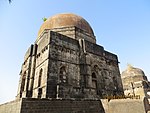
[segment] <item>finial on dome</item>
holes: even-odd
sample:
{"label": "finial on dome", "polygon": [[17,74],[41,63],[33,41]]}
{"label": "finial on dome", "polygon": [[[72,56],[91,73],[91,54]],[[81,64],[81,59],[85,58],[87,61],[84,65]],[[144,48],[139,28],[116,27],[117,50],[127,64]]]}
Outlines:
{"label": "finial on dome", "polygon": [[127,64],[127,70],[130,70],[134,68],[131,64]]}

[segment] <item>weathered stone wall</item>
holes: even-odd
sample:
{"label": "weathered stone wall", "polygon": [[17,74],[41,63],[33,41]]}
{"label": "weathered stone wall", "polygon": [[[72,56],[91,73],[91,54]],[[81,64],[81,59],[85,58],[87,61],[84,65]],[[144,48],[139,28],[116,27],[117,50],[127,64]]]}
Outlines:
{"label": "weathered stone wall", "polygon": [[20,113],[21,109],[21,103],[22,103],[21,99],[17,100],[16,100],[3,104],[0,105],[0,113]]}
{"label": "weathered stone wall", "polygon": [[[75,27],[68,27],[70,28],[58,29],[54,29],[58,32],[51,31],[46,29],[39,38],[35,41],[34,47],[37,46],[34,53],[36,54],[32,55],[33,51],[23,65],[22,72],[28,74],[27,78],[25,85],[26,89],[22,94],[22,97],[45,98],[56,98],[56,96],[62,98],[102,98],[103,96],[114,95],[118,95],[123,94],[122,86],[118,64],[118,59],[116,55],[109,52],[105,51],[103,47],[99,45],[95,44],[95,37],[91,36],[85,32]],[[74,40],[73,37],[68,37],[70,33],[75,35]],[[29,91],[31,96],[26,95],[26,90]],[[32,50],[28,50],[26,56],[28,56],[28,53]],[[91,77],[95,74],[93,78]],[[23,82],[21,80],[20,84]],[[21,76],[23,77],[23,73]]]}
{"label": "weathered stone wall", "polygon": [[[103,47],[90,42],[82,39],[78,41],[65,36],[55,32],[50,32],[51,33],[50,50],[49,70],[48,85],[48,95],[52,95],[49,93],[53,93],[53,96],[47,96],[50,97],[55,97],[56,93],[56,85],[61,85],[59,81],[60,80],[59,75],[60,68],[63,66],[65,67],[67,76],[68,82],[62,89],[64,89],[65,90],[61,92],[68,94],[66,95],[69,95],[64,97],[72,97],[72,93],[76,94],[83,93],[84,91],[84,96],[81,97],[90,98],[98,97],[97,94],[101,97],[106,94],[111,95],[116,95],[115,92],[116,91],[118,95],[123,93],[122,86],[119,69],[118,66],[118,61],[117,56],[111,53],[104,51]],[[92,88],[92,72],[94,72],[94,70],[97,74],[97,89]],[[94,68],[95,64],[97,66],[98,70],[95,70]],[[105,79],[105,83],[103,83],[104,81]]]}
{"label": "weathered stone wall", "polygon": [[30,78],[31,66],[32,62],[31,62],[33,50],[33,45],[31,45],[27,51],[24,58],[24,61],[21,68],[20,76],[19,85],[18,84],[19,88],[18,86],[17,98],[24,97],[28,97],[29,92],[28,94],[29,82]]}
{"label": "weathered stone wall", "polygon": [[36,41],[37,47],[37,52],[36,59],[35,72],[34,79],[33,92],[33,96],[31,97],[36,98],[46,98],[46,94],[47,86],[46,88],[47,84],[46,85],[47,81],[48,70],[49,58],[49,48],[50,38],[49,34],[50,36],[49,32],[45,32],[37,42]]}
{"label": "weathered stone wall", "polygon": [[104,48],[102,46],[92,43],[88,41],[84,40],[85,48],[86,51],[92,54],[98,55],[99,56],[103,56],[104,50]]}
{"label": "weathered stone wall", "polygon": [[124,99],[122,100],[113,100],[109,102],[109,112],[112,113],[146,113],[145,102],[144,100],[139,100],[125,99],[127,100]]}
{"label": "weathered stone wall", "polygon": [[105,111],[105,113],[146,113],[150,110],[150,106],[147,99],[145,98],[141,99],[113,99],[109,100],[105,99],[101,99],[102,104]]}
{"label": "weathered stone wall", "polygon": [[150,106],[147,99],[146,98],[140,99],[115,99],[107,100],[109,99],[93,100],[78,100],[64,99],[60,100],[52,99],[53,100],[48,99],[44,99],[28,98],[23,98],[21,99],[20,99],[13,101],[0,105],[0,113],[149,113],[150,109]]}
{"label": "weathered stone wall", "polygon": [[30,57],[32,53],[33,49],[33,45],[31,45],[26,52],[24,57],[24,61],[28,59],[28,57]]}
{"label": "weathered stone wall", "polygon": [[95,72],[97,79],[97,88],[99,95],[103,96],[110,95],[108,96],[113,95],[123,95],[122,83],[121,80],[118,67],[116,66],[107,64],[106,59],[102,56],[95,55],[90,53],[87,53],[86,58],[87,58],[87,62],[89,62],[89,67],[88,71],[91,76],[93,72],[94,74]]}
{"label": "weathered stone wall", "polygon": [[93,35],[86,32],[81,29],[80,29],[76,27],[75,28],[75,35],[77,40],[82,39],[86,40],[95,44],[96,42],[95,36],[93,36]]}
{"label": "weathered stone wall", "polygon": [[53,31],[61,34],[67,36],[71,38],[76,39],[75,32],[75,27],[73,26],[69,26],[71,27],[66,27],[58,28],[50,29]]}
{"label": "weathered stone wall", "polygon": [[[53,32],[51,32],[51,40],[50,44],[49,61],[48,79],[47,82],[48,80],[47,86],[48,84],[47,93],[47,97],[54,98],[56,97],[56,93],[58,93],[58,96],[62,98],[69,98],[73,96],[73,94],[78,93],[77,91],[75,92],[74,93],[74,88],[80,88],[79,83],[80,76],[79,69],[79,48],[78,41],[57,33]],[[58,86],[59,88],[59,92],[56,92],[56,87]],[[59,74],[62,74],[64,80],[62,82],[61,78],[61,75]],[[61,69],[64,68],[63,72],[61,72]]]}
{"label": "weathered stone wall", "polygon": [[104,110],[100,101],[92,100],[56,100],[40,99],[24,99],[24,97],[22,101],[22,105],[21,112],[19,113],[104,113]]}
{"label": "weathered stone wall", "polygon": [[[85,51],[84,50],[86,57],[85,55],[86,61],[87,66],[88,64],[87,74],[90,75],[88,78],[89,80],[87,81],[91,81],[92,77],[90,77],[93,74],[91,73],[95,73],[97,78],[97,93],[100,97],[114,95],[123,95],[122,81],[121,80],[118,64],[118,59],[116,55],[109,52],[105,51],[103,47],[92,43],[87,41],[84,41]],[[92,83],[89,82],[89,87],[92,87]]]}
{"label": "weathered stone wall", "polygon": [[105,113],[101,103],[101,101],[97,100],[55,100],[43,99],[27,98],[24,98],[17,100],[4,104],[0,105],[0,113]]}
{"label": "weathered stone wall", "polygon": [[94,37],[93,35],[88,33],[85,31],[84,31],[81,29],[74,26],[69,26],[69,27],[55,28],[50,30],[56,32],[69,37],[73,39],[79,40],[80,39],[84,39],[89,41],[93,43],[96,43],[95,35]]}

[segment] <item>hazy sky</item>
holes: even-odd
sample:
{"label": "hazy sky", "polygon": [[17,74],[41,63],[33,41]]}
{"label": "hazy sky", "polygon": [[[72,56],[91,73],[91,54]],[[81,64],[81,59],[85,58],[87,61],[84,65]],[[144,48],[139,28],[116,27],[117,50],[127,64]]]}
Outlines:
{"label": "hazy sky", "polygon": [[22,62],[23,64],[24,55],[29,46],[34,42],[37,36],[38,31],[43,22],[42,17],[49,17],[56,14],[69,12],[70,13],[74,13],[81,16],[87,20],[93,28],[98,44],[103,46],[107,50],[113,53],[117,54],[120,62],[120,71],[125,70],[127,63],[139,68],[143,69],[146,75],[150,78],[150,50],[149,52],[150,44],[150,0],[13,0],[12,4],[8,4],[7,0],[0,0],[0,103],[6,102],[14,99],[17,93],[18,84],[19,80],[19,74],[21,67]]}

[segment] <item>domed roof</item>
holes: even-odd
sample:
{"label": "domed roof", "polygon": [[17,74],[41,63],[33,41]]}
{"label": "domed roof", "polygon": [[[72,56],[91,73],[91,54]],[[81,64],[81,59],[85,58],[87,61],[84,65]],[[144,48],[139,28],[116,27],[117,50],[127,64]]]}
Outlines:
{"label": "domed roof", "polygon": [[77,15],[70,13],[65,13],[67,14],[63,13],[65,14],[59,14],[51,17],[46,20],[42,25],[38,33],[38,38],[42,32],[46,29],[51,29],[65,27],[71,26],[75,26],[83,30],[83,31],[87,31],[86,32],[93,35],[94,36],[93,30],[92,29],[88,22],[83,18]]}
{"label": "domed roof", "polygon": [[142,72],[144,71],[138,68],[136,68],[130,65],[129,64],[126,70],[122,72],[122,77],[132,76],[130,77],[135,76],[145,76],[144,72]]}

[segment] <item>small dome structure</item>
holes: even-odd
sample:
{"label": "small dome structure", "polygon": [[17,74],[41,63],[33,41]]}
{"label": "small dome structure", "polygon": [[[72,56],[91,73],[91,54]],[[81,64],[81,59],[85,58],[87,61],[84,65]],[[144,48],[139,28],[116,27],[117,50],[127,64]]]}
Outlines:
{"label": "small dome structure", "polygon": [[122,72],[121,79],[122,77],[122,81],[124,92],[124,94],[127,96],[131,96],[129,95],[134,96],[139,95],[141,99],[142,98],[145,97],[149,97],[150,83],[144,73],[143,70],[142,70],[138,68],[136,68],[130,65],[128,65],[126,70]]}
{"label": "small dome structure", "polygon": [[128,65],[126,70],[122,72],[122,77],[126,77],[131,76],[129,77],[140,76],[145,76],[144,72],[142,72],[144,71],[138,68],[136,68],[130,65]]}
{"label": "small dome structure", "polygon": [[86,32],[93,36],[94,36],[94,33],[89,23],[83,18],[77,15],[70,13],[66,13],[62,14],[58,14],[49,18],[44,22],[40,28],[40,29],[38,33],[38,38],[42,32],[46,29],[51,29],[58,28],[67,27],[74,26],[81,29]]}

